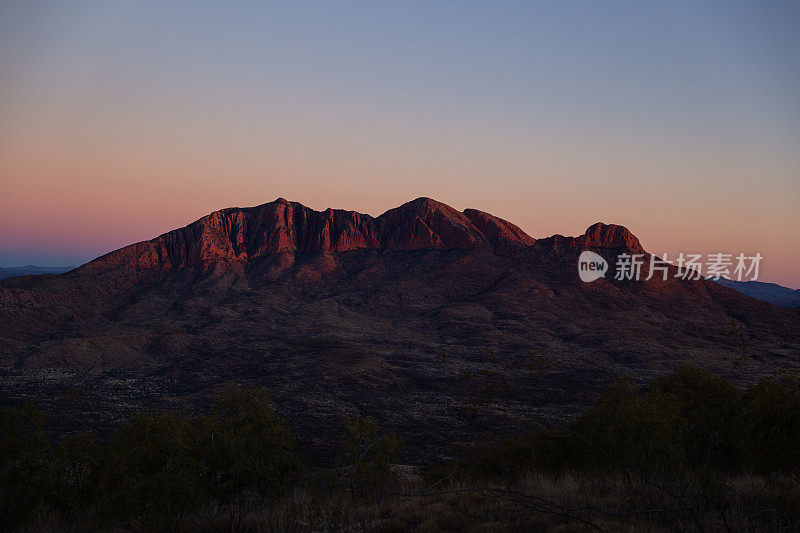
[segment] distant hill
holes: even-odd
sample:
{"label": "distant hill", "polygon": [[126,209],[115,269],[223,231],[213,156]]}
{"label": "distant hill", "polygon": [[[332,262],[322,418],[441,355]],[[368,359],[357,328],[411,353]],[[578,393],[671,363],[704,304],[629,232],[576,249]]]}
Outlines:
{"label": "distant hill", "polygon": [[0,267],[0,279],[5,279],[18,276],[28,275],[51,274],[58,274],[70,271],[77,267],[72,266],[64,267],[45,267],[33,265],[25,265],[27,266],[13,267]]}
{"label": "distant hill", "polygon": [[772,283],[753,281],[737,281],[721,278],[718,283],[738,291],[748,296],[771,303],[787,307],[800,307],[800,289],[796,290]]}

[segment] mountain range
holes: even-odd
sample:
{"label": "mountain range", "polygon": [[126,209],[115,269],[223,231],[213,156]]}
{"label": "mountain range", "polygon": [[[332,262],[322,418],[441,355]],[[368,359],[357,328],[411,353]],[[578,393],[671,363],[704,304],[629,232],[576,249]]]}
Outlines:
{"label": "mountain range", "polygon": [[58,274],[66,272],[75,268],[76,267],[53,267],[30,265],[24,265],[26,266],[14,267],[0,267],[0,280],[18,276],[27,275],[52,274]]}
{"label": "mountain range", "polygon": [[725,286],[757,299],[778,305],[789,307],[800,307],[800,289],[793,289],[773,283],[754,281],[738,281],[725,278],[720,278],[717,282]]}
{"label": "mountain range", "polygon": [[711,369],[740,383],[800,365],[800,312],[753,299],[713,281],[676,279],[673,266],[667,280],[617,281],[610,275],[587,284],[578,279],[577,258],[583,250],[592,250],[614,265],[620,253],[647,253],[626,227],[598,222],[578,236],[534,239],[510,222],[476,209],[458,210],[429,198],[419,198],[376,217],[342,209],[319,211],[282,199],[255,207],[223,209],[156,238],[119,249],[64,274],[14,277],[0,282],[0,374],[12,398],[36,398],[56,411],[65,409],[64,391],[80,391],[80,417],[70,416],[67,423],[95,427],[111,424],[139,408],[201,406],[230,382],[255,384],[270,389],[282,414],[292,423],[310,453],[329,454],[346,419],[365,414],[404,435],[419,456],[485,435],[507,434],[535,421],[561,419],[581,410],[611,381],[624,375],[641,383],[685,363]]}

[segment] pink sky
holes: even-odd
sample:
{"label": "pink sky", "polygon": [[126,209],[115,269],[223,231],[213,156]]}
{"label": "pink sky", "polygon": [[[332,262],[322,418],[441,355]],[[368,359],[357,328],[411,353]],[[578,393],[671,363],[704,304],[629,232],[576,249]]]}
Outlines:
{"label": "pink sky", "polygon": [[[100,140],[64,138],[64,154],[41,148],[37,152],[4,144],[0,151],[4,169],[13,169],[14,179],[6,180],[0,205],[0,249],[69,258],[89,258],[133,242],[146,239],[187,224],[213,210],[231,206],[250,206],[284,197],[320,210],[329,207],[352,209],[375,215],[418,196],[432,196],[461,210],[472,206],[511,220],[537,239],[557,233],[575,236],[597,221],[626,225],[652,253],[702,252],[761,253],[764,257],[760,279],[798,288],[800,255],[797,236],[798,216],[789,198],[770,199],[734,190],[710,190],[701,184],[677,183],[667,175],[654,176],[644,168],[593,160],[561,166],[552,153],[539,159],[535,170],[521,161],[452,154],[450,160],[420,153],[415,161],[408,161],[395,150],[349,158],[342,147],[316,147],[314,159],[291,151],[291,146],[272,152],[239,144],[221,157],[218,150],[199,148],[189,153],[170,150],[169,156],[153,145],[129,155],[111,145],[99,147]],[[572,174],[596,176],[593,181],[569,179]],[[638,172],[650,174],[648,181],[635,178]],[[130,146],[138,140],[126,139],[121,145]]]}
{"label": "pink sky", "polygon": [[282,197],[319,209],[334,207],[376,214],[414,198],[427,195],[461,209],[474,207],[513,221],[534,237],[579,234],[596,221],[627,225],[651,252],[762,253],[762,280],[800,288],[800,68],[792,51],[800,48],[791,13],[747,11],[742,6],[678,4],[668,7],[628,5],[612,14],[598,8],[516,6],[498,10],[471,4],[460,9],[410,4],[401,7],[353,6],[225,11],[225,7],[168,8],[159,3],[122,5],[86,2],[72,9],[12,1],[0,10],[0,266],[29,263],[74,264],[135,241],[148,239],[223,207],[256,205]]}

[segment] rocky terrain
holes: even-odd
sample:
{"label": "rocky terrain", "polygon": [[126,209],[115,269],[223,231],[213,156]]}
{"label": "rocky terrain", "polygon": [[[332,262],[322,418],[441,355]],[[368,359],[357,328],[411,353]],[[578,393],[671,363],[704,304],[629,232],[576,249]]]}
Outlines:
{"label": "rocky terrain", "polygon": [[0,282],[0,374],[6,399],[32,398],[59,414],[66,425],[102,428],[140,408],[199,408],[228,383],[251,383],[269,389],[310,456],[330,454],[347,418],[365,414],[405,436],[416,457],[423,458],[483,436],[515,432],[538,421],[560,419],[580,411],[610,381],[623,375],[644,382],[685,362],[711,369],[740,383],[800,366],[800,312],[752,299],[721,285],[703,280],[614,281],[611,275],[588,284],[578,280],[577,257],[585,249],[601,254],[613,266],[619,252],[645,253],[636,237],[624,227],[597,223],[580,236],[533,239],[512,223],[474,209],[460,211],[423,197],[376,217],[343,210],[316,211],[282,199],[256,207],[224,209],[164,235],[114,251],[65,274],[15,277]]}

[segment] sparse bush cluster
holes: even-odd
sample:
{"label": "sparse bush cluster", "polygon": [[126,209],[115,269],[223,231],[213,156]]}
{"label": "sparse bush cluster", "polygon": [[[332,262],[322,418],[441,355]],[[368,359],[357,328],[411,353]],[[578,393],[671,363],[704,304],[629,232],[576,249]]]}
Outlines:
{"label": "sparse bush cluster", "polygon": [[144,529],[173,529],[193,513],[215,505],[229,510],[232,521],[241,513],[240,498],[249,492],[268,498],[280,494],[299,465],[293,437],[271,407],[269,396],[262,391],[243,389],[231,391],[217,399],[212,413],[206,417],[172,414],[136,415],[122,425],[103,443],[90,433],[72,434],[51,445],[44,431],[44,415],[30,405],[0,410],[0,467],[2,471],[0,490],[0,508],[7,510],[0,519],[3,529],[28,521],[39,514],[55,514],[63,523],[95,528],[123,525]]}
{"label": "sparse bush cluster", "polygon": [[398,480],[395,465],[401,458],[402,439],[365,417],[350,421],[341,439],[338,463],[296,477],[300,465],[293,436],[275,412],[265,391],[234,389],[218,398],[210,414],[199,416],[169,413],[135,415],[102,441],[90,433],[75,433],[52,442],[45,431],[45,416],[29,404],[0,410],[0,529],[75,529],[192,530],[196,529],[267,530],[422,528],[482,525],[508,525],[511,515],[518,530],[582,523],[593,527],[674,529],[795,527],[800,521],[796,482],[800,469],[800,380],[790,375],[762,380],[744,391],[706,372],[685,366],[642,389],[625,380],[614,384],[593,407],[563,427],[539,429],[495,443],[480,443],[465,449],[457,460],[432,466],[422,483]]}
{"label": "sparse bush cluster", "polygon": [[455,464],[463,471],[478,477],[514,477],[534,469],[591,471],[628,469],[661,476],[690,471],[767,474],[778,473],[800,474],[800,380],[794,375],[765,379],[743,391],[721,378],[691,367],[682,367],[669,376],[657,379],[642,391],[630,381],[616,382],[594,406],[564,428],[541,429],[495,444],[480,444],[465,450]]}

